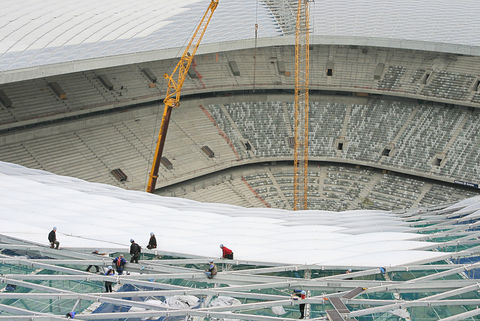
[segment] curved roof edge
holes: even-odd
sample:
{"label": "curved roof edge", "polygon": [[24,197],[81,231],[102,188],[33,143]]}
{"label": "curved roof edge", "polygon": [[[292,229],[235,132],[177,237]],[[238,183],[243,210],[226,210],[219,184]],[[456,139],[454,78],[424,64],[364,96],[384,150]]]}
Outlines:
{"label": "curved roof edge", "polygon": [[[164,49],[137,53],[88,59],[26,68],[4,71],[0,72],[0,84],[15,82],[77,72],[99,69],[152,61],[175,58],[179,56],[182,48],[171,48],[169,49]],[[480,46],[472,46],[433,42],[384,38],[360,37],[325,36],[311,35],[310,44],[329,45],[351,45],[425,51],[443,53],[474,56],[480,56]],[[232,41],[215,43],[204,44],[199,47],[197,54],[205,54],[246,49],[250,49],[255,47],[255,43],[254,39],[245,39]],[[257,47],[281,46],[294,44],[294,36],[283,36],[285,37],[258,38]]]}

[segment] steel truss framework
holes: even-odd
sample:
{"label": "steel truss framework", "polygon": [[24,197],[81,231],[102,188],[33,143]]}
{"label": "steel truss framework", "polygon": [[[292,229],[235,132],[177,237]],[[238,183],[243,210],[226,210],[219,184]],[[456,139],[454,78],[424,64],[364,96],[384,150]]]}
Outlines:
{"label": "steel truss framework", "polygon": [[[421,239],[433,242],[426,250],[446,252],[440,259],[420,261],[405,266],[383,267],[299,265],[216,259],[220,271],[214,279],[207,279],[203,271],[208,258],[198,257],[187,257],[177,253],[147,251],[143,260],[138,264],[127,264],[129,275],[111,276],[86,272],[87,265],[111,266],[111,257],[100,257],[89,254],[93,249],[66,249],[56,250],[36,244],[0,236],[0,320],[65,320],[65,313],[76,310],[76,320],[105,320],[112,319],[133,320],[184,317],[190,320],[226,319],[267,321],[282,320],[293,320],[298,317],[297,304],[306,303],[307,318],[322,320],[402,320],[406,319],[439,320],[475,320],[480,313],[480,285],[475,278],[480,266],[480,233],[475,210],[454,213],[456,209],[447,210],[445,205],[430,209],[418,209],[396,214],[421,234]],[[152,300],[160,300],[177,295],[191,295],[203,299],[203,303],[194,309],[175,309],[152,304]],[[220,295],[238,299],[242,303],[226,306],[210,306],[209,302]],[[305,300],[293,300],[290,295],[293,289],[305,289],[309,295]],[[100,292],[104,281],[114,282],[116,291],[109,293]],[[108,305],[122,307],[121,312],[103,312],[99,307]],[[287,313],[276,317],[270,309],[282,305]],[[115,255],[128,249],[101,249]],[[353,273],[344,273],[348,269],[353,269]]]}

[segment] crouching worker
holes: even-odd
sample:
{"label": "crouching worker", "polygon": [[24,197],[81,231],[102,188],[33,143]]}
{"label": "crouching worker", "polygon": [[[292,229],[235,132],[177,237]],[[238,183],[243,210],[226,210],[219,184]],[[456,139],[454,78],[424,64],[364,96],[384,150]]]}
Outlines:
{"label": "crouching worker", "polygon": [[[86,270],[87,272],[91,272],[91,269],[94,267],[97,274],[100,270],[100,269],[98,265],[89,265]],[[92,253],[92,254],[97,255],[105,256],[108,254],[106,253],[101,253],[97,250],[94,250]]]}
{"label": "crouching worker", "polygon": [[233,259],[233,251],[229,249],[222,244],[220,244],[220,248],[222,249],[222,258],[229,259]]}
{"label": "crouching worker", "polygon": [[[306,291],[303,290],[295,289],[293,294],[292,295],[292,299],[297,300],[304,300],[306,297]],[[301,303],[303,304],[299,304],[299,309],[301,316],[300,314],[300,319],[304,319],[305,315],[305,303]]]}
{"label": "crouching worker", "polygon": [[73,312],[68,312],[66,315],[67,319],[74,319],[76,314],[76,312],[72,311]]}
{"label": "crouching worker", "polygon": [[[112,286],[113,282],[109,281],[105,281],[105,284],[106,292],[112,292]],[[115,271],[113,270],[112,266],[108,266],[107,269],[107,271],[105,273],[106,276],[111,276],[115,275]]]}
{"label": "crouching worker", "polygon": [[217,273],[217,269],[216,265],[215,265],[213,260],[210,260],[209,262],[209,266],[205,273],[209,279],[212,279]]}
{"label": "crouching worker", "polygon": [[147,245],[147,249],[153,249],[157,248],[157,243],[156,238],[153,232],[151,232],[150,235],[149,244]]}
{"label": "crouching worker", "polygon": [[48,236],[48,239],[50,243],[50,248],[53,248],[58,249],[59,247],[59,241],[57,241],[56,234],[57,227],[53,227],[52,232],[51,230]]}

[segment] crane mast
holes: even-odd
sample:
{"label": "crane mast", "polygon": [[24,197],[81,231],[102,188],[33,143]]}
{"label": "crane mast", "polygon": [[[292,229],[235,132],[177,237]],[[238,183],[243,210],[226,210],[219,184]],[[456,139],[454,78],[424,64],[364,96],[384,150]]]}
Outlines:
{"label": "crane mast", "polygon": [[309,120],[308,116],[309,106],[309,5],[308,0],[298,0],[295,40],[295,69],[294,124],[294,210],[307,209],[308,173],[308,140]]}
{"label": "crane mast", "polygon": [[163,152],[166,137],[172,109],[180,106],[181,90],[194,57],[214,12],[218,5],[219,0],[211,0],[210,4],[203,16],[179,61],[171,74],[164,73],[164,77],[168,82],[166,94],[164,101],[164,110],[151,169],[146,191],[150,193],[154,192],[158,175],[159,166]]}

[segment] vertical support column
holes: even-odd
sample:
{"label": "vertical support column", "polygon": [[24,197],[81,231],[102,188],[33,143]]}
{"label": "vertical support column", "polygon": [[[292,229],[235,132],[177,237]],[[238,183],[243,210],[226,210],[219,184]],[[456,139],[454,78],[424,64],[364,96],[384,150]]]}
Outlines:
{"label": "vertical support column", "polygon": [[296,28],[295,59],[295,87],[294,106],[295,106],[294,121],[294,210],[307,209],[308,175],[308,141],[309,117],[308,119],[309,103],[309,15],[308,0],[298,0]]}
{"label": "vertical support column", "polygon": [[81,305],[81,299],[78,299],[74,305],[71,310],[74,311],[76,311],[78,306]]}
{"label": "vertical support column", "polygon": [[[311,308],[310,304],[306,304],[305,307],[305,319],[310,319],[310,316]],[[306,269],[304,272],[304,278],[307,279],[311,279],[311,271],[310,269]],[[307,290],[306,296],[308,299],[311,295],[311,291],[309,290]]]}

